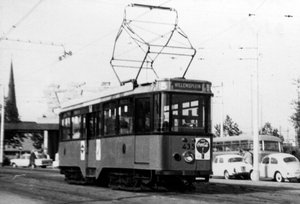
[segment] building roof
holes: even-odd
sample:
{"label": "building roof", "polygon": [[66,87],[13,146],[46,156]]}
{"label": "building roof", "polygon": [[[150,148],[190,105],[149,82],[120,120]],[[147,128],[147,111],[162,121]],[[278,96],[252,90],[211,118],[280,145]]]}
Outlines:
{"label": "building roof", "polygon": [[27,131],[35,131],[52,130],[58,130],[59,128],[59,124],[57,123],[44,123],[28,122],[20,122],[18,123],[6,123],[4,124],[4,128],[6,131],[9,130],[22,131],[20,132]]}

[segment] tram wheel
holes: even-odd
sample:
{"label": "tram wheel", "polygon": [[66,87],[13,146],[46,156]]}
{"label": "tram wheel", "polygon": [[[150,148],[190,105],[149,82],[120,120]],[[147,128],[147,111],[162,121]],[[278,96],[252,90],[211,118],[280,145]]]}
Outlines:
{"label": "tram wheel", "polygon": [[208,175],[209,176],[205,176],[205,180],[203,181],[208,182],[209,182],[210,176]]}

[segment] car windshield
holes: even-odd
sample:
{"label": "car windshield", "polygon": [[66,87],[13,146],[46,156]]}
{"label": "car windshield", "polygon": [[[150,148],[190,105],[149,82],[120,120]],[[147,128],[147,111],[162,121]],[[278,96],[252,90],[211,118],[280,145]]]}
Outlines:
{"label": "car windshield", "polygon": [[237,162],[242,162],[243,160],[243,158],[239,157],[233,157],[235,158],[231,158],[227,161],[230,163]]}
{"label": "car windshield", "polygon": [[296,162],[297,162],[297,159],[294,157],[287,157],[283,159],[285,163]]}

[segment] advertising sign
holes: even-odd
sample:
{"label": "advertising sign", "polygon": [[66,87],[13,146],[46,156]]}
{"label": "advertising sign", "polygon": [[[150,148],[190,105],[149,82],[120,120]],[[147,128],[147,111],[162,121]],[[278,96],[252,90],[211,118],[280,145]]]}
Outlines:
{"label": "advertising sign", "polygon": [[81,141],[80,148],[80,158],[81,160],[85,160],[85,141]]}
{"label": "advertising sign", "polygon": [[208,138],[196,138],[196,145],[195,152],[196,160],[210,160],[210,147],[211,149],[210,139]]}
{"label": "advertising sign", "polygon": [[96,160],[101,160],[101,141],[102,140],[98,139],[96,141]]}

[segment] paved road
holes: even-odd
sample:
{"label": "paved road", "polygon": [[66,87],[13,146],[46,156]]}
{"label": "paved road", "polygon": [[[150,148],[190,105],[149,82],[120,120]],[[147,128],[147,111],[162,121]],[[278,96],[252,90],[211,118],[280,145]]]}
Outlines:
{"label": "paved road", "polygon": [[32,198],[29,198],[25,196],[19,195],[15,193],[10,193],[12,192],[4,191],[0,186],[0,203],[3,204],[42,204],[44,203],[40,200]]}
{"label": "paved road", "polygon": [[173,192],[136,192],[118,191],[96,186],[78,185],[72,185],[64,183],[64,177],[60,175],[58,170],[48,169],[15,169],[3,166],[0,170],[0,203],[27,203],[40,204],[57,203],[96,204],[100,203],[103,204],[119,203],[126,204],[171,204],[178,203],[182,204],[187,203],[213,204],[220,203],[224,204],[235,203],[239,203],[256,204],[260,203],[281,204],[296,204],[300,203],[300,183],[296,182],[291,182],[279,183],[272,181],[263,181],[255,182],[248,180],[235,180],[213,179],[208,183],[200,183],[196,185],[196,191],[183,193]]}

